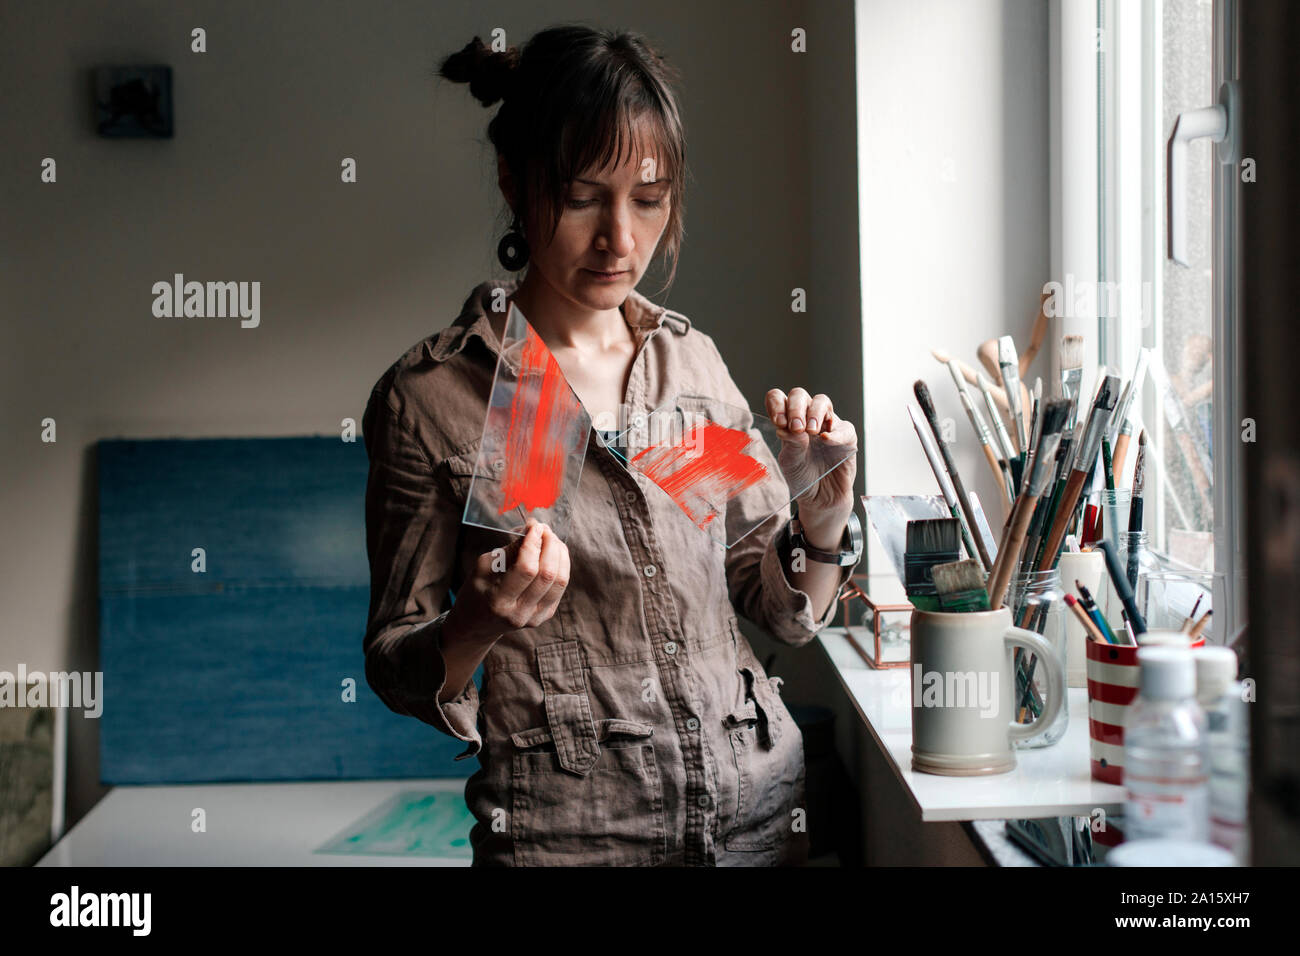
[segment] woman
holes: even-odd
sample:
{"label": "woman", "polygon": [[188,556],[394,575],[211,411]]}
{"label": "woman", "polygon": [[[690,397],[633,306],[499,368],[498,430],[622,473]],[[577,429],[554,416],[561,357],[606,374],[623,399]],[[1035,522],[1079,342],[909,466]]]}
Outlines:
{"label": "woman", "polygon": [[[828,473],[797,502],[804,541],[789,533],[788,491],[780,480],[754,486],[727,503],[727,527],[747,527],[775,515],[730,549],[721,549],[664,494],[590,434],[567,540],[537,522],[521,537],[461,523],[510,300],[515,303],[554,356],[594,423],[613,429],[687,391],[747,406],[710,337],[634,290],[662,240],[674,267],[682,235],[684,145],[676,101],[660,59],[638,36],[565,25],[538,33],[523,50],[492,54],[477,38],[442,63],[441,76],[464,83],[485,106],[504,100],[488,131],[498,155],[499,184],[516,222],[499,249],[504,266],[528,268],[522,280],[484,282],[472,291],[455,323],[411,348],[375,385],[362,428],[371,463],[366,505],[372,591],[365,647],[367,680],[386,705],[464,741],[481,766],[467,783],[475,864],[766,865],[802,862],[807,852],[802,738],[797,727],[737,625],[737,609],[786,644],[805,644],[829,620],[861,550],[845,549],[856,457]],[[829,397],[795,388],[767,392],[766,412],[781,429],[780,474],[792,484],[810,466],[812,443],[856,449],[855,428],[835,414]],[[482,663],[482,689],[471,677]]]}

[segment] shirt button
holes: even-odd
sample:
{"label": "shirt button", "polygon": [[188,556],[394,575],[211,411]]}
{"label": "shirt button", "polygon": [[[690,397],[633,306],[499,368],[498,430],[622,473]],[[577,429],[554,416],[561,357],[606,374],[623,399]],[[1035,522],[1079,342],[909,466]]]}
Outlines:
{"label": "shirt button", "polygon": [[689,731],[694,731],[698,730],[700,725],[698,720],[692,717],[687,720],[686,725]]}
{"label": "shirt button", "polygon": [[653,577],[656,572],[656,567],[652,564],[645,566],[644,570],[644,574],[648,577]]}
{"label": "shirt button", "polygon": [[710,803],[710,799],[708,795],[702,794],[697,797],[697,804],[703,808],[707,808]]}
{"label": "shirt button", "polygon": [[670,641],[664,644],[664,648],[665,652],[670,655],[674,655],[677,650],[677,643]]}
{"label": "shirt button", "polygon": [[503,470],[505,466],[504,460],[498,459],[493,461],[491,466],[493,470],[498,472]]}
{"label": "shirt button", "polygon": [[632,490],[628,490],[625,494],[625,499],[630,503],[636,502],[637,493]]}

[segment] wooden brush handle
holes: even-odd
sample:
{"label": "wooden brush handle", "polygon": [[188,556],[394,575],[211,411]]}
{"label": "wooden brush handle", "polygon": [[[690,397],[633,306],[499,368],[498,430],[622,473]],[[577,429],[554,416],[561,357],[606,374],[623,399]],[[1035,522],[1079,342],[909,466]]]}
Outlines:
{"label": "wooden brush handle", "polygon": [[1117,437],[1112,456],[1112,473],[1115,486],[1119,488],[1128,446],[1132,435],[1120,433]]}
{"label": "wooden brush handle", "polygon": [[1037,497],[1023,495],[1018,498],[1010,521],[1005,531],[999,550],[997,563],[990,581],[989,592],[989,601],[991,609],[995,610],[1001,607],[1014,569],[1018,563],[1018,553],[1024,542],[1028,526],[1035,508]]}
{"label": "wooden brush handle", "polygon": [[[976,387],[978,395],[978,373],[970,366],[960,360],[956,360],[960,371],[969,384]],[[1009,407],[1004,389],[1000,386],[991,385],[989,389],[997,406],[1004,411],[1009,411]]]}
{"label": "wooden brush handle", "polygon": [[1040,306],[1032,328],[1030,341],[1028,347],[1019,355],[1019,369],[1020,379],[1024,380],[1030,365],[1040,349],[1047,330],[1048,318],[1045,313],[1045,303],[1052,294],[1045,292],[1040,294]]}
{"label": "wooden brush handle", "polygon": [[1055,556],[1060,547],[1086,477],[1084,472],[1073,469],[1063,490],[1043,552],[1044,566],[1036,570],[1049,570]]}

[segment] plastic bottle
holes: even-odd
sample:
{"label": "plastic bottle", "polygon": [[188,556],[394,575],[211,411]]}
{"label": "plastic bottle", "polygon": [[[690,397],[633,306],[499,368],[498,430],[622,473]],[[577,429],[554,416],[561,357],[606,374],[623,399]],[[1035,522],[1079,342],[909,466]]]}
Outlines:
{"label": "plastic bottle", "polygon": [[1129,712],[1124,735],[1125,840],[1164,839],[1209,842],[1209,763],[1205,713],[1196,701],[1196,670],[1191,650],[1170,646],[1139,648],[1139,694]]}
{"label": "plastic bottle", "polygon": [[1210,838],[1212,842],[1232,852],[1238,863],[1246,865],[1249,845],[1248,818],[1249,781],[1249,752],[1248,707],[1243,698],[1243,685],[1235,679],[1238,666],[1236,654],[1228,647],[1208,646],[1193,650],[1197,673],[1197,700],[1206,712],[1209,750]]}

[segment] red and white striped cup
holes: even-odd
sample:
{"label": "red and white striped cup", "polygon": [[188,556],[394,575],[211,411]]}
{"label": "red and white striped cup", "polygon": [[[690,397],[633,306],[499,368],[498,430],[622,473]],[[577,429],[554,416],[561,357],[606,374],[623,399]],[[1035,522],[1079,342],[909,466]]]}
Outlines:
{"label": "red and white striped cup", "polygon": [[[1124,728],[1130,708],[1138,693],[1139,685],[1138,647],[1130,645],[1115,645],[1088,640],[1086,646],[1087,688],[1088,692],[1091,771],[1092,779],[1118,785],[1123,783]],[[1205,645],[1204,636],[1190,642],[1187,635],[1176,631],[1152,631],[1142,635],[1142,646],[1173,643],[1191,648]]]}

